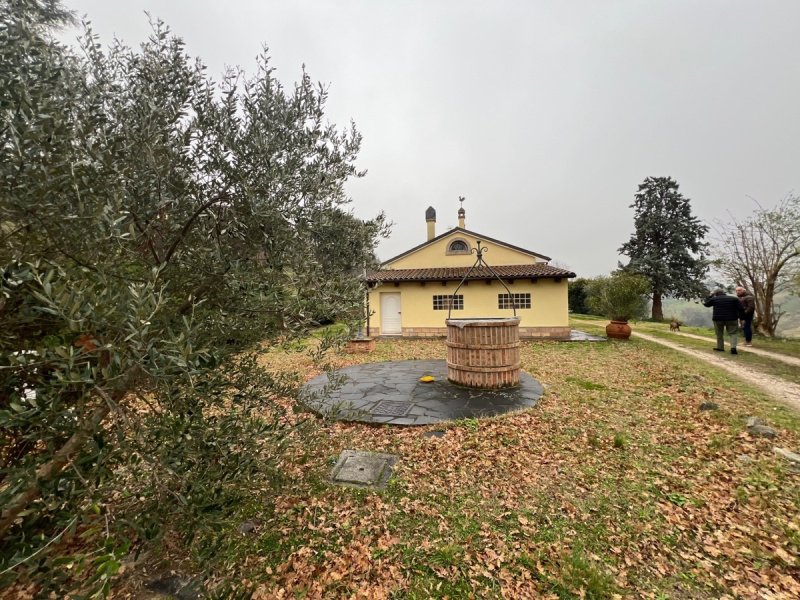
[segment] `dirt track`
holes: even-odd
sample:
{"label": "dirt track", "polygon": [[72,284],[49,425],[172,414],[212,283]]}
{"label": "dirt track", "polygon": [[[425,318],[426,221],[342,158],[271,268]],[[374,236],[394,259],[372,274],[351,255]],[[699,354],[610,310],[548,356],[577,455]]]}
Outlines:
{"label": "dirt track", "polygon": [[[773,376],[764,374],[744,365],[734,362],[735,358],[721,353],[712,355],[699,351],[650,335],[634,332],[635,336],[679,351],[719,367],[748,382],[759,386],[779,401],[790,406],[796,410],[800,411],[800,386]],[[759,352],[775,357],[775,353],[763,351]],[[782,359],[791,358],[779,355]]]}
{"label": "dirt track", "polygon": [[[717,353],[711,354],[686,347],[679,344],[646,334],[634,331],[632,335],[651,342],[659,344],[689,355],[725,370],[745,381],[761,388],[778,401],[800,411],[800,385],[795,384],[760,372],[740,363],[735,362],[735,358],[726,353]],[[768,356],[786,363],[800,366],[800,359],[779,354],[751,347],[738,349],[742,352],[753,352],[757,354]],[[689,337],[708,341],[708,338],[689,334],[679,334]],[[597,325],[597,322],[577,321],[575,322]]]}
{"label": "dirt track", "polygon": [[[750,352],[792,365],[800,367],[800,358],[798,358],[764,350],[757,347],[744,347],[739,343],[738,348],[739,352]],[[715,342],[706,337],[688,333],[677,332],[675,335],[706,341],[710,341],[711,344]]]}

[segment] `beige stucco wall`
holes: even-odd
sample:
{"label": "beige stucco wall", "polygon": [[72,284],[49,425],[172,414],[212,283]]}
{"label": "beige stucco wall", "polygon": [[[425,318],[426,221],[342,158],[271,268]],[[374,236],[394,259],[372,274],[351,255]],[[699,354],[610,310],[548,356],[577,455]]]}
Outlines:
{"label": "beige stucco wall", "polygon": [[[453,240],[460,239],[466,242],[470,248],[476,248],[477,240],[481,238],[454,231],[454,232],[431,244],[397,260],[384,264],[383,269],[401,269],[443,267],[466,267],[474,265],[476,254],[447,254],[447,247]],[[493,242],[485,242],[481,245],[489,249],[484,256],[484,260],[491,266],[530,264],[544,261],[534,256],[512,249]]]}
{"label": "beige stucco wall", "polygon": [[[369,303],[371,312],[370,323],[373,330],[379,330],[381,322],[381,293],[400,293],[401,311],[401,324],[404,330],[422,328],[444,328],[448,310],[433,310],[433,295],[453,294],[459,282],[448,282],[445,286],[440,282],[427,282],[424,286],[419,282],[407,282],[396,286],[392,283],[384,284],[370,291]],[[531,293],[531,309],[517,309],[521,328],[568,328],[568,313],[567,280],[539,279],[535,284],[529,280],[516,281],[508,286],[512,293]],[[458,293],[464,295],[464,310],[451,311],[454,318],[512,316],[512,309],[502,310],[498,308],[498,294],[507,292],[498,281],[470,281],[468,285],[462,286]]]}

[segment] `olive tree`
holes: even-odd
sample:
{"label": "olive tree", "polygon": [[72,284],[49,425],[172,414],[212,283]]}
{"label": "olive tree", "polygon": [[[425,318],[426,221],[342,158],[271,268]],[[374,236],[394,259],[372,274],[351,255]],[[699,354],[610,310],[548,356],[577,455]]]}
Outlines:
{"label": "olive tree", "polygon": [[[293,394],[297,382],[276,380],[241,352],[256,342],[302,335],[319,314],[353,317],[361,310],[360,266],[371,260],[377,237],[387,232],[383,217],[361,222],[346,211],[345,181],[362,175],[354,165],[362,138],[353,125],[341,131],[325,121],[326,88],[314,84],[306,73],[288,90],[277,80],[266,55],[259,56],[254,76],[231,70],[215,85],[200,62],[187,56],[183,43],[158,21],[149,39],[136,51],[119,42],[104,50],[87,29],[78,53],[52,39],[53,26],[67,24],[70,16],[53,0],[0,0],[0,286],[0,583],[26,569],[55,586],[62,580],[49,555],[76,530],[104,532],[98,555],[85,555],[93,569],[83,579],[106,589],[122,554],[158,533],[167,497],[191,524],[192,516],[231,501],[244,475],[260,468],[256,457],[277,453],[286,423],[272,399]],[[328,248],[341,244],[349,261],[326,260]],[[118,505],[112,513],[108,499],[128,498],[128,513]],[[115,526],[125,533],[108,541]]]}
{"label": "olive tree", "polygon": [[588,280],[586,284],[586,304],[594,314],[602,315],[612,320],[623,321],[642,319],[647,313],[647,294],[650,289],[648,279],[641,275],[619,270],[608,276],[601,276]]}

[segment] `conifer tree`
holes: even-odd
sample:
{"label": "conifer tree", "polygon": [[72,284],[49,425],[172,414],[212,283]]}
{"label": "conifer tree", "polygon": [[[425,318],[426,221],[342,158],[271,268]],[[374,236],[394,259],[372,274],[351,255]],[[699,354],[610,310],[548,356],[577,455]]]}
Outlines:
{"label": "conifer tree", "polygon": [[669,296],[689,299],[699,297],[704,291],[702,279],[708,268],[706,257],[707,243],[703,242],[709,228],[692,215],[690,201],[678,191],[679,184],[670,177],[648,177],[640,184],[631,207],[635,210],[634,222],[635,230],[630,239],[620,247],[619,252],[629,257],[629,262],[622,269],[641,274],[649,280],[652,288],[652,320],[663,320],[662,297]]}

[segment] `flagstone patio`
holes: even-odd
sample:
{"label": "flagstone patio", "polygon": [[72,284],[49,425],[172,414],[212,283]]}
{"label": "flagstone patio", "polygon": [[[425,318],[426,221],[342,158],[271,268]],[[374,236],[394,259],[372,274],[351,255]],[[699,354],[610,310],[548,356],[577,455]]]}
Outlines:
{"label": "flagstone patio", "polygon": [[[315,413],[338,420],[397,425],[423,425],[465,418],[486,417],[534,407],[543,392],[543,386],[527,373],[520,373],[520,385],[514,388],[480,389],[458,386],[447,381],[447,366],[445,360],[411,360],[373,363],[347,367],[332,374],[318,376],[307,383],[301,394],[302,403]],[[420,378],[427,375],[434,376],[434,381],[430,383],[420,382]]]}

